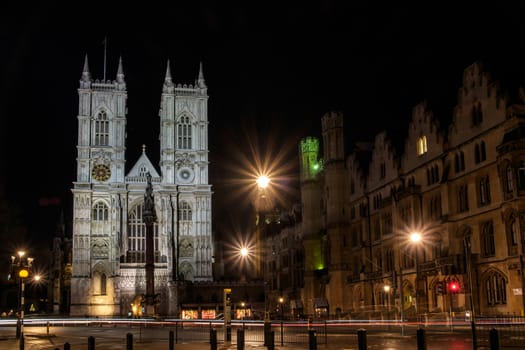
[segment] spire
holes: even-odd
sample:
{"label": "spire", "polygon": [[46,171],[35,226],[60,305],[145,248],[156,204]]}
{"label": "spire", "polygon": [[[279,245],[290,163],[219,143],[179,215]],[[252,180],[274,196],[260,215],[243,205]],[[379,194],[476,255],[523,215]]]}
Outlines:
{"label": "spire", "polygon": [[167,67],[166,72],[165,79],[163,87],[163,92],[166,93],[173,93],[174,89],[173,83],[172,80],[170,67],[170,63],[169,58],[167,62]]}
{"label": "spire", "polygon": [[118,68],[117,75],[116,79],[118,83],[124,83],[124,76],[122,64],[122,58],[120,55],[119,59],[119,63]]}
{"label": "spire", "polygon": [[203,74],[203,66],[202,61],[200,62],[199,73],[197,83],[198,87],[201,88],[206,88],[206,86]]}
{"label": "spire", "polygon": [[90,86],[91,81],[91,77],[88,64],[88,57],[86,53],[85,58],[85,60],[82,74],[80,82],[80,87],[83,88],[89,88]]}
{"label": "spire", "polygon": [[126,88],[126,84],[124,78],[123,68],[122,63],[122,58],[120,55],[119,59],[119,63],[116,78],[116,85],[118,90],[125,90]]}

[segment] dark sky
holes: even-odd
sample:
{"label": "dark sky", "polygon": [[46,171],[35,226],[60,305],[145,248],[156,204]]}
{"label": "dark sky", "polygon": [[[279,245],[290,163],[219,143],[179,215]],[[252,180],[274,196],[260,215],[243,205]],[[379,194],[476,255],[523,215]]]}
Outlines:
{"label": "dark sky", "polygon": [[449,122],[464,68],[481,59],[496,77],[515,78],[523,75],[525,36],[524,6],[498,2],[484,9],[479,3],[475,9],[447,6],[396,7],[350,1],[283,1],[275,5],[268,1],[246,2],[252,5],[225,6],[222,1],[187,1],[182,5],[132,5],[128,2],[83,2],[82,6],[47,1],[33,7],[25,3],[4,11],[0,16],[1,39],[0,112],[1,120],[0,177],[5,183],[8,197],[20,205],[28,222],[39,207],[38,198],[60,197],[70,217],[71,186],[76,177],[78,86],[85,54],[89,55],[92,77],[103,78],[104,36],[108,38],[106,78],[115,79],[118,56],[122,55],[128,91],[127,165],[131,167],[141,152],[140,145],[146,144],[153,163],[158,166],[159,100],[168,58],[171,62],[172,76],[176,83],[193,83],[201,60],[209,92],[210,181],[214,190],[214,225],[229,218],[238,206],[232,200],[228,180],[239,175],[239,155],[248,149],[248,139],[262,157],[272,145],[274,154],[282,150],[288,155],[281,160],[286,165],[297,163],[297,144],[303,136],[320,136],[321,115],[333,108],[345,112],[346,137],[349,141],[372,140],[376,133],[384,129],[397,136],[405,134],[413,106],[425,99],[440,119]]}

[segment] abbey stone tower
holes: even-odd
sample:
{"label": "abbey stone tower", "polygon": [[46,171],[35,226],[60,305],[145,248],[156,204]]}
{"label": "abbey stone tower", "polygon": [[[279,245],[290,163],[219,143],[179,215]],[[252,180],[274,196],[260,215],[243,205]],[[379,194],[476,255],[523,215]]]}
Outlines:
{"label": "abbey stone tower", "polygon": [[153,227],[154,237],[154,289],[158,297],[157,313],[163,315],[178,315],[177,281],[211,281],[213,251],[211,213],[211,186],[208,182],[208,149],[207,90],[201,64],[195,85],[173,85],[168,61],[160,105],[160,174],[149,159],[143,146],[142,154],[132,167],[127,168],[125,160],[127,97],[122,60],[119,61],[116,81],[104,81],[92,80],[86,56],[79,89],[77,178],[73,185],[73,268],[71,284],[71,315],[108,316],[126,315],[146,291],[145,267],[146,251],[146,228],[143,218],[144,193],[148,183],[148,172],[151,177],[156,217]]}

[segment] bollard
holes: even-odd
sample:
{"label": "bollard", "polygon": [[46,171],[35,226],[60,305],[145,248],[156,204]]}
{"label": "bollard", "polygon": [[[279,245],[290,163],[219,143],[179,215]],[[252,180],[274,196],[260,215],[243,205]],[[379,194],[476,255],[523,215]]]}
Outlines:
{"label": "bollard", "polygon": [[67,341],[65,344],[64,342],[64,350],[70,350],[70,345]]}
{"label": "bollard", "polygon": [[237,350],[244,350],[244,330],[242,329],[238,329],[237,332]]}
{"label": "bollard", "polygon": [[499,338],[498,331],[494,328],[490,330],[489,334],[489,338],[490,350],[498,350],[500,349],[499,342]]}
{"label": "bollard", "polygon": [[169,333],[169,350],[174,350],[174,334],[173,330],[170,330]]}
{"label": "bollard", "polygon": [[264,346],[268,346],[268,342],[269,334],[271,330],[271,323],[269,320],[265,320],[264,323]]}
{"label": "bollard", "polygon": [[129,350],[133,350],[133,334],[131,333],[127,333],[126,336],[126,349]]}
{"label": "bollard", "polygon": [[24,350],[25,345],[24,342],[25,342],[24,340],[24,336],[25,335],[21,334],[19,342],[19,350]]}
{"label": "bollard", "polygon": [[419,328],[417,331],[417,350],[426,350],[425,329]]}
{"label": "bollard", "polygon": [[20,339],[21,328],[21,324],[20,319],[18,319],[16,325],[16,339]]}
{"label": "bollard", "polygon": [[231,324],[229,324],[225,326],[225,341],[227,342],[231,342]]}
{"label": "bollard", "polygon": [[93,336],[89,336],[88,339],[88,350],[95,350],[95,338]]}
{"label": "bollard", "polygon": [[213,329],[210,329],[210,350],[217,350],[217,331]]}
{"label": "bollard", "polygon": [[361,328],[360,330],[359,328],[357,332],[358,336],[358,349],[361,350],[366,350],[367,348],[367,341],[366,330]]}
{"label": "bollard", "polygon": [[267,349],[270,350],[274,350],[275,348],[274,339],[274,335],[275,337],[274,331],[269,331],[267,337],[268,338],[267,341],[268,341],[267,345]]}
{"label": "bollard", "polygon": [[175,342],[177,345],[178,341],[178,323],[176,323],[175,326]]}
{"label": "bollard", "polygon": [[317,348],[317,344],[316,331],[312,329],[308,331],[309,335],[309,350],[316,350]]}
{"label": "bollard", "polygon": [[49,329],[50,325],[49,324],[49,320],[46,324],[46,331],[48,338],[49,336]]}

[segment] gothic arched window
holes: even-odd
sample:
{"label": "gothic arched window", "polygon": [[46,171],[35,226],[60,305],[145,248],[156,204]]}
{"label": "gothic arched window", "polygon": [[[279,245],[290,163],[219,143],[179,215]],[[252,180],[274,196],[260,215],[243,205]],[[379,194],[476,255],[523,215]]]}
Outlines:
{"label": "gothic arched window", "polygon": [[481,141],[480,146],[480,161],[482,161],[486,160],[486,149],[485,142],[483,141]]}
{"label": "gothic arched window", "polygon": [[[143,204],[139,204],[129,213],[128,220],[128,242],[127,257],[126,261],[129,263],[141,263],[145,262],[146,244],[146,226],[143,219],[143,211],[144,209]],[[158,262],[159,252],[158,225],[155,222],[153,225],[154,243],[154,249],[155,261]]]}
{"label": "gothic arched window", "polygon": [[495,255],[495,248],[494,229],[492,221],[487,221],[481,225],[481,233],[482,253],[483,257],[490,257]]}
{"label": "gothic arched window", "polygon": [[188,202],[184,201],[181,201],[179,205],[178,211],[178,215],[179,221],[191,221],[192,219],[192,210]]}
{"label": "gothic arched window", "polygon": [[94,138],[95,136],[94,144],[97,146],[109,146],[109,121],[107,115],[105,111],[100,111],[97,115],[95,119],[95,129]]}
{"label": "gothic arched window", "polygon": [[184,116],[179,119],[178,125],[177,134],[178,142],[177,144],[179,149],[191,149],[192,141],[192,129],[189,116]]}
{"label": "gothic arched window", "polygon": [[146,177],[147,171],[148,173],[148,167],[147,169],[146,165],[141,165],[139,169],[139,176],[142,177]]}
{"label": "gothic arched window", "polygon": [[506,169],[506,188],[507,192],[511,192],[514,190],[513,179],[513,173],[511,165],[508,165]]}
{"label": "gothic arched window", "polygon": [[485,296],[487,305],[491,306],[503,304],[507,304],[506,294],[506,286],[507,282],[504,276],[496,271],[493,271],[484,278]]}
{"label": "gothic arched window", "polygon": [[487,176],[480,179],[479,178],[478,187],[478,196],[479,204],[480,206],[488,204],[491,202],[490,191],[490,187],[489,176]]}
{"label": "gothic arched window", "polygon": [[93,207],[92,212],[92,219],[95,221],[108,221],[109,216],[109,212],[108,208],[105,203],[101,202],[97,202]]}
{"label": "gothic arched window", "polygon": [[426,153],[427,153],[427,141],[426,136],[420,136],[417,141],[417,155],[420,156]]}
{"label": "gothic arched window", "polygon": [[100,276],[100,294],[102,295],[106,295],[107,293],[107,279],[106,274],[102,273]]}

